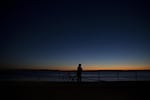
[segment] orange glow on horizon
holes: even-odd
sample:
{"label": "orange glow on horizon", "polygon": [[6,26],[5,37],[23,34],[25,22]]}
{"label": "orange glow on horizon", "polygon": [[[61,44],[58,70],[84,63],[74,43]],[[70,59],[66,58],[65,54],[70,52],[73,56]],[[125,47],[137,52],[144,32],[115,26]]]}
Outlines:
{"label": "orange glow on horizon", "polygon": [[[95,65],[91,66],[93,65],[90,66],[82,65],[83,70],[150,70],[150,66],[120,66],[122,65],[118,66],[93,66]],[[49,70],[76,70],[77,68],[77,66],[68,66],[60,67],[62,66],[56,67],[57,66],[53,67],[50,66],[48,69]]]}
{"label": "orange glow on horizon", "polygon": [[[150,70],[150,65],[90,65],[82,64],[83,71],[84,70]],[[39,65],[40,66],[36,65],[12,65],[12,69],[31,69],[35,70],[33,69],[37,70],[35,69],[39,70],[37,69],[52,70],[76,70],[78,65],[72,66],[53,66],[49,65],[45,66]],[[8,66],[4,67],[7,68],[7,67]],[[10,64],[9,66],[11,66]]]}

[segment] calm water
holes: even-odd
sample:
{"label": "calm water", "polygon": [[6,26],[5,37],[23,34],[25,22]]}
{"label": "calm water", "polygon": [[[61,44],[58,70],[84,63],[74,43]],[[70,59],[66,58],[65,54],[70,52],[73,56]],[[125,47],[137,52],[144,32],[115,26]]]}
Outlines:
{"label": "calm water", "polygon": [[[60,82],[65,81],[76,81],[76,72],[68,72],[52,71],[13,71],[9,72],[4,72],[0,73],[0,81],[8,81],[12,80],[17,81],[56,81]],[[118,71],[98,71],[96,72],[83,72],[82,75],[82,80],[85,81],[92,81],[90,82],[99,81],[150,81],[150,71]]]}

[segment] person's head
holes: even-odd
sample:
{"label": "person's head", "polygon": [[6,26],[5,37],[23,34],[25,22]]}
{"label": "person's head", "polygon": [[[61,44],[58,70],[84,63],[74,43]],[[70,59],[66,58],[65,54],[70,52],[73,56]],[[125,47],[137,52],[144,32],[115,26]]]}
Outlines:
{"label": "person's head", "polygon": [[80,63],[78,67],[81,67],[81,65]]}

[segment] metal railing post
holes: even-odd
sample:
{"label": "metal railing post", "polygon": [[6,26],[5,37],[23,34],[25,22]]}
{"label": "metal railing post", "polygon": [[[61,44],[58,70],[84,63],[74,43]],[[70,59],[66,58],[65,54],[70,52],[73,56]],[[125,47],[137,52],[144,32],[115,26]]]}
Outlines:
{"label": "metal railing post", "polygon": [[117,79],[119,82],[119,70],[117,73]]}

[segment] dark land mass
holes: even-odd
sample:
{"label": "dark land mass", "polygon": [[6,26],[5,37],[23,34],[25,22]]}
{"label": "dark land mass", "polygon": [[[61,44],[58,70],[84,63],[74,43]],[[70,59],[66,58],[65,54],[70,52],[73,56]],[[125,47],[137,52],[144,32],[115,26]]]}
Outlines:
{"label": "dark land mass", "polygon": [[148,81],[133,81],[113,82],[83,82],[79,84],[80,83],[72,82],[38,82],[24,81],[26,82],[20,81],[16,82],[12,81],[2,82],[0,82],[0,90],[1,100],[5,100],[7,99],[12,100],[10,99],[17,100],[62,100],[150,100],[149,89],[150,91],[150,82]]}
{"label": "dark land mass", "polygon": [[[76,70],[51,70],[37,69],[38,70],[30,69],[0,69],[0,75],[9,75],[14,74],[18,72],[41,72],[39,71],[44,72],[76,72]],[[83,72],[150,72],[150,70],[83,70]]]}

